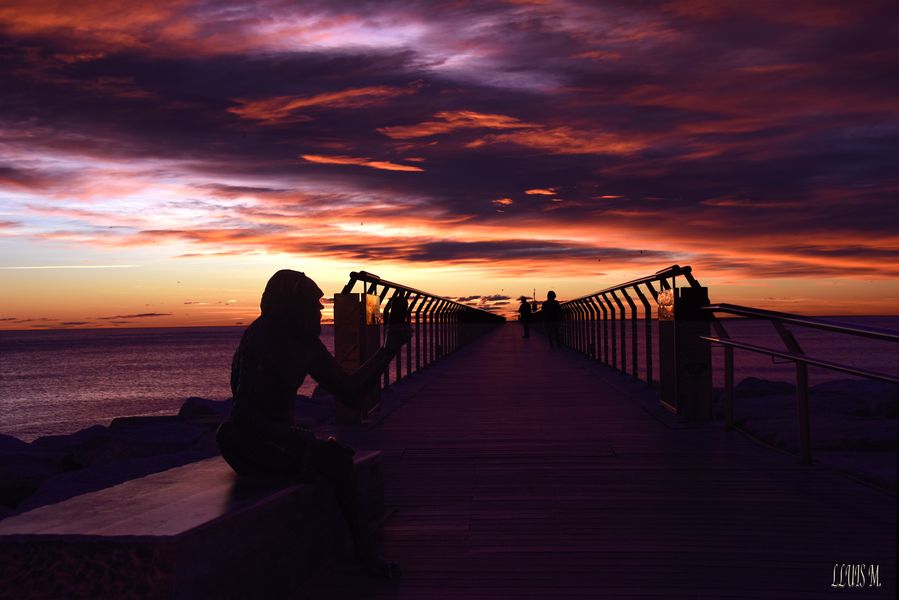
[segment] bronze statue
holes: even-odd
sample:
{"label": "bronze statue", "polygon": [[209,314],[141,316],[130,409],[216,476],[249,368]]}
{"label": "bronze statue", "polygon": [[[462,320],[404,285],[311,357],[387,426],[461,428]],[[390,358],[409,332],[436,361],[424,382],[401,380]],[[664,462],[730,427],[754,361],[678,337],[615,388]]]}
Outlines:
{"label": "bronze statue", "polygon": [[387,331],[385,343],[368,361],[352,374],[345,373],[320,340],[323,293],[314,281],[297,271],[280,270],[268,281],[261,300],[261,315],[245,331],[232,361],[231,385],[234,401],[231,419],[220,427],[217,438],[222,455],[239,475],[281,475],[297,480],[324,478],[334,485],[338,504],[352,535],[357,559],[364,570],[372,576],[395,577],[400,573],[397,565],[382,561],[376,554],[359,506],[353,468],[353,450],[332,440],[319,440],[310,432],[293,424],[293,405],[297,391],[307,375],[311,375],[321,386],[346,402],[360,399],[375,386],[397,352],[411,337],[410,326],[392,319]]}

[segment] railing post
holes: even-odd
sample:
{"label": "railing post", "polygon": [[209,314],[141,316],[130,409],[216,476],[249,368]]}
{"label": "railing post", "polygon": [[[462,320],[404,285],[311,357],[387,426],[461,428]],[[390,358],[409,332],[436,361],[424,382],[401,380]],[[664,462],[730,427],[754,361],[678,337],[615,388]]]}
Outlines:
{"label": "railing post", "polygon": [[[377,295],[360,293],[339,293],[334,295],[334,328],[335,358],[340,366],[347,372],[355,371],[380,348],[380,330],[381,324],[380,299]],[[358,408],[352,408],[338,397],[335,408],[335,423],[340,424],[352,424],[359,423],[366,417],[376,410],[380,403],[380,391],[377,387],[367,395],[358,403]]]}
{"label": "railing post", "polygon": [[662,290],[659,294],[660,390],[662,404],[677,413],[680,418],[691,421],[711,419],[711,347],[699,336],[709,336],[711,316],[701,308],[709,304],[707,287],[693,286]]}
{"label": "railing post", "polygon": [[735,424],[734,419],[734,348],[731,346],[724,346],[724,363],[725,377],[724,406],[725,428],[728,432],[733,429]]}
{"label": "railing post", "polygon": [[621,292],[631,310],[631,352],[632,374],[634,378],[639,378],[638,367],[637,323],[637,315],[636,306],[633,300],[627,293],[626,288],[622,288]]}
{"label": "railing post", "polygon": [[[799,428],[799,447],[800,463],[809,464],[812,460],[810,433],[810,415],[808,385],[808,366],[806,362],[795,361],[796,375],[796,386],[797,412]],[[804,355],[804,351],[794,336],[780,320],[771,320],[773,325],[787,348],[792,354]]]}
{"label": "railing post", "polygon": [[445,302],[440,314],[440,326],[441,334],[439,339],[438,352],[438,358],[442,358],[447,354],[448,334],[448,314],[450,305]]}
{"label": "railing post", "polygon": [[606,294],[601,294],[608,307],[610,314],[610,326],[609,324],[610,336],[611,360],[610,366],[616,369],[617,357],[617,349],[616,330],[615,326],[616,322],[616,310]]}
{"label": "railing post", "polygon": [[578,302],[573,302],[569,305],[572,311],[572,317],[574,349],[578,352],[583,352],[582,327],[582,319],[581,308]]}
{"label": "railing post", "polygon": [[602,350],[601,359],[604,364],[609,365],[608,330],[608,317],[607,308],[598,295],[592,299],[597,305],[601,311],[602,315],[601,314],[602,323],[601,327],[602,345]]}
{"label": "railing post", "polygon": [[625,310],[621,301],[613,290],[609,293],[618,306],[620,311],[621,355],[621,371],[623,374],[627,374],[627,353],[626,330],[626,315]]}
{"label": "railing post", "polygon": [[591,326],[589,305],[583,298],[578,301],[582,315],[583,354],[588,357],[591,355],[591,345],[590,330]]}
{"label": "railing post", "polygon": [[416,338],[415,359],[416,371],[421,370],[423,364],[422,359],[424,355],[423,344],[427,346],[426,317],[427,319],[427,306],[434,300],[430,298],[426,298],[421,301],[415,314],[416,328],[415,334]]}
{"label": "railing post", "polygon": [[[644,328],[645,348],[645,360],[646,382],[648,386],[652,386],[653,382],[653,368],[652,345],[652,311],[651,306],[646,296],[640,289],[638,285],[634,285],[634,289],[640,300],[644,308],[644,320],[645,324]],[[651,293],[655,296],[654,291],[651,284],[647,283]]]}
{"label": "railing post", "polygon": [[461,339],[460,341],[461,318],[462,309],[459,305],[454,308],[453,327],[453,352],[457,351],[460,347]]}
{"label": "railing post", "polygon": [[599,348],[597,330],[597,313],[595,305],[590,298],[584,299],[584,304],[589,313],[588,328],[589,335],[588,348],[588,356],[592,359],[597,359],[598,355],[598,346]]}
{"label": "railing post", "polygon": [[[413,340],[411,337],[406,346],[406,371],[407,377],[411,375],[413,371],[412,362],[412,348]],[[409,304],[409,309],[408,307],[410,321],[419,302],[422,299],[420,295],[416,294]],[[417,323],[417,317],[416,319],[416,325]]]}

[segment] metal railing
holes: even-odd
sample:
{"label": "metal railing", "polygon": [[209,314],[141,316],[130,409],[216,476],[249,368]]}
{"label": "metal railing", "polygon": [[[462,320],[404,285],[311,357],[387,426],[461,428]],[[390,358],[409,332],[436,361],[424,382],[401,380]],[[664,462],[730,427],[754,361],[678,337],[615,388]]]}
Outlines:
{"label": "metal railing", "polygon": [[[357,282],[362,284],[364,293],[378,296],[379,306],[384,305],[382,325],[385,329],[390,321],[390,313],[395,299],[404,299],[407,304],[407,320],[414,329],[412,339],[400,349],[392,364],[396,381],[424,368],[506,321],[504,317],[440,296],[404,285],[388,281],[368,272],[350,272],[349,280],[342,290],[344,294],[352,293]],[[382,387],[387,388],[391,381],[391,367],[383,375]]]}
{"label": "metal railing", "polygon": [[[567,346],[635,378],[640,378],[641,366],[646,384],[654,385],[653,344],[653,310],[650,297],[658,307],[656,326],[662,395],[682,401],[685,396],[711,394],[711,377],[699,378],[696,374],[696,367],[711,369],[711,356],[706,352],[705,359],[696,352],[697,344],[719,345],[724,349],[724,417],[726,430],[734,429],[734,349],[761,354],[795,363],[800,460],[805,464],[811,461],[811,442],[808,367],[812,366],[865,378],[899,384],[899,369],[896,375],[881,373],[807,355],[787,325],[895,343],[899,343],[899,333],[797,315],[729,304],[711,304],[689,266],[674,265],[652,275],[620,284],[562,303],[561,342]],[[785,348],[769,348],[731,338],[718,314],[766,320],[771,323]],[[694,297],[675,313],[674,304],[685,299],[677,291],[677,277],[683,277]],[[642,306],[644,349],[642,364],[638,344],[638,305],[631,291]],[[663,396],[662,404],[678,412],[691,401],[670,405]],[[677,322],[676,327],[662,331],[664,321]],[[662,333],[666,333],[665,353],[661,350]],[[705,298],[700,304],[694,303],[697,298]]]}
{"label": "metal railing", "polygon": [[771,323],[784,345],[785,349],[768,348],[731,339],[720,319],[714,318],[712,324],[717,336],[700,336],[706,341],[724,347],[724,409],[725,427],[729,430],[734,427],[734,349],[763,354],[795,363],[797,410],[799,424],[800,460],[806,464],[812,461],[811,443],[808,365],[865,378],[899,384],[899,373],[895,376],[845,365],[807,355],[794,335],[785,325],[802,327],[895,343],[899,343],[898,333],[802,316],[728,304],[714,304],[702,308],[714,315],[721,313],[742,317],[766,320]]}
{"label": "metal railing", "polygon": [[677,277],[682,277],[690,287],[699,287],[699,282],[693,277],[691,267],[674,265],[654,274],[617,285],[561,303],[562,311],[561,338],[562,343],[623,373],[628,373],[628,361],[633,378],[640,378],[640,359],[638,345],[638,306],[629,291],[635,295],[643,309],[644,335],[643,380],[649,385],[653,385],[653,306],[649,300],[658,303],[659,293],[673,292],[677,286]]}

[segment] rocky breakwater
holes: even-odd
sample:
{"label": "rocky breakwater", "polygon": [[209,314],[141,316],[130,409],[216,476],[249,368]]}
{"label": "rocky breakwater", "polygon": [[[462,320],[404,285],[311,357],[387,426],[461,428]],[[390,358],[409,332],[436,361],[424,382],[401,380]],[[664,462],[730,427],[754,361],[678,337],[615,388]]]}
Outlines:
{"label": "rocky breakwater", "polygon": [[231,402],[191,397],[184,402],[177,415],[125,417],[114,419],[108,426],[96,425],[72,434],[40,437],[28,444],[14,437],[0,434],[0,518],[44,505],[58,502],[70,497],[111,486],[129,480],[216,455],[215,429],[230,414]]}
{"label": "rocky breakwater", "polygon": [[[811,386],[809,392],[812,449],[815,462],[826,465],[895,494],[897,489],[897,452],[899,448],[897,421],[899,414],[899,386],[874,380],[847,379],[826,382]],[[795,454],[799,446],[796,389],[793,383],[747,378],[735,387],[735,422],[739,428],[766,443]],[[722,394],[719,389],[716,410],[719,417],[723,414]]]}
{"label": "rocky breakwater", "polygon": [[[219,424],[228,418],[233,404],[231,400],[219,401],[191,396],[182,405],[177,415],[120,417],[113,420],[108,426],[96,425],[71,434],[40,437],[29,444],[11,436],[0,434],[0,519],[75,496],[105,488],[136,478],[214,456],[220,454],[214,436]],[[299,425],[312,429],[334,420],[334,397],[317,388],[311,397],[297,395],[293,420]]]}

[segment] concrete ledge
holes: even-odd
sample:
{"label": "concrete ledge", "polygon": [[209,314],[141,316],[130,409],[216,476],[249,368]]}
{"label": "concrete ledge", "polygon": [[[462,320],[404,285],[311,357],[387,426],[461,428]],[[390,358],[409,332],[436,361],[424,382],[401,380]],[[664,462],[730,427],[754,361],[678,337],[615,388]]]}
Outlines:
{"label": "concrete ledge", "polygon": [[[334,560],[345,534],[329,485],[293,484],[270,480],[240,480],[220,456],[158,473],[17,515],[0,522],[0,596],[22,598],[77,597],[93,598],[124,597],[222,598],[282,596],[296,590],[307,577]],[[377,520],[384,509],[379,452],[359,452],[356,457],[357,476],[367,518]]]}

